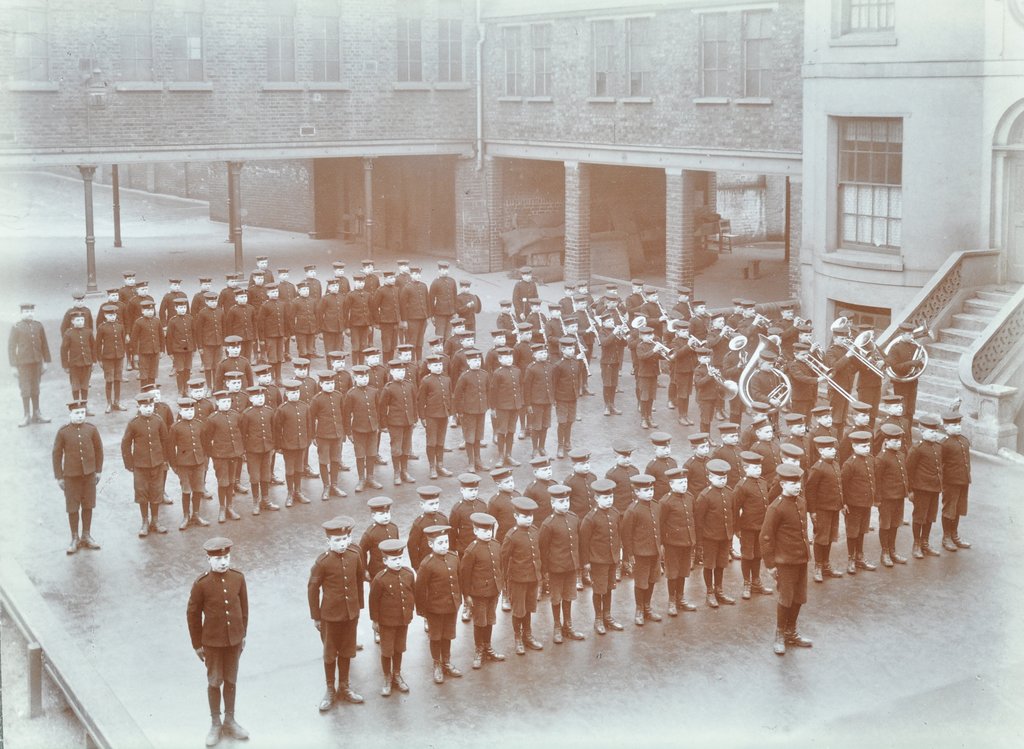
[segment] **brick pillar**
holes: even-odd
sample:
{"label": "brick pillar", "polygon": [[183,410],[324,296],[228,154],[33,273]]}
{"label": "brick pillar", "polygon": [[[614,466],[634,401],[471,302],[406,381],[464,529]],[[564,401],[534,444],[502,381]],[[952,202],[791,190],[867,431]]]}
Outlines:
{"label": "brick pillar", "polygon": [[706,175],[705,202],[710,211],[717,212],[717,173],[709,171]]}
{"label": "brick pillar", "polygon": [[471,272],[489,272],[502,269],[504,261],[503,247],[499,234],[498,222],[502,203],[502,163],[490,157],[484,157],[482,169],[477,170],[475,158],[456,160],[455,171],[456,256],[459,267]]}
{"label": "brick pillar", "polygon": [[567,160],[564,165],[565,173],[565,258],[564,277],[567,282],[590,281],[591,271],[590,238],[590,174],[589,165]]}
{"label": "brick pillar", "polygon": [[798,177],[789,177],[789,251],[788,272],[789,292],[791,297],[801,300],[802,317],[811,317],[810,311],[813,301],[811,297],[804,298],[801,293],[802,281],[802,271],[800,262],[802,238],[802,180]]}
{"label": "brick pillar", "polygon": [[693,204],[695,191],[707,188],[704,173],[676,168],[665,168],[666,229],[666,284],[675,294],[681,286],[694,288],[695,255],[696,245],[694,237],[694,208]]}

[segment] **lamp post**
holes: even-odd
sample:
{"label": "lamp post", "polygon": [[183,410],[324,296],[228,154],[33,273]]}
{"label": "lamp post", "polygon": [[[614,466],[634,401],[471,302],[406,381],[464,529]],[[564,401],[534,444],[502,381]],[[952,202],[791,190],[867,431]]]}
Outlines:
{"label": "lamp post", "polygon": [[[84,186],[84,199],[86,230],[85,242],[86,246],[87,276],[86,293],[97,293],[94,221],[93,192],[93,181],[96,169],[96,165],[79,165],[78,168],[82,177]],[[86,100],[87,128],[91,136],[91,120],[90,116],[92,109],[105,109],[107,102],[107,84],[102,78],[102,71],[95,67],[86,81]]]}

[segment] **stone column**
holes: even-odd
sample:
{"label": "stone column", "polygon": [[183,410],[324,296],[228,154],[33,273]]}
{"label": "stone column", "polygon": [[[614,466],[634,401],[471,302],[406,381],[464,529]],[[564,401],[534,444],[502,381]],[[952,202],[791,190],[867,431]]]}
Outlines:
{"label": "stone column", "polygon": [[229,181],[229,222],[234,251],[235,273],[243,273],[244,267],[242,236],[240,174],[244,162],[238,161],[227,161]]}
{"label": "stone column", "polygon": [[93,189],[93,181],[96,169],[95,165],[82,165],[78,167],[83,180],[86,233],[85,241],[86,245],[87,277],[86,293],[97,292],[95,249],[94,218]]}
{"label": "stone column", "polygon": [[567,160],[564,164],[565,176],[565,252],[564,279],[570,282],[589,281],[591,273],[590,232],[590,172],[589,165]]}
{"label": "stone column", "polygon": [[788,223],[789,227],[788,242],[788,270],[789,292],[791,297],[800,300],[801,310],[805,310],[801,317],[811,318],[810,312],[812,299],[802,297],[802,270],[800,265],[802,237],[802,181],[800,177],[791,177],[787,179],[789,215]]}
{"label": "stone column", "polygon": [[113,212],[114,234],[114,241],[113,246],[116,248],[122,248],[120,208],[119,165],[114,164],[111,168],[112,202]]}
{"label": "stone column", "polygon": [[665,169],[666,231],[666,253],[665,257],[666,283],[674,294],[681,286],[694,287],[696,241],[694,235],[694,208],[693,204],[695,191],[707,188],[703,173],[674,167]]}
{"label": "stone column", "polygon": [[502,162],[486,155],[478,171],[474,158],[458,159],[455,163],[455,223],[456,259],[459,267],[471,272],[488,272],[502,270],[504,263],[504,248],[500,237],[503,200],[503,171]]}
{"label": "stone column", "polygon": [[364,207],[365,221],[364,219],[365,233],[366,253],[367,258],[373,258],[373,230],[374,226],[373,211],[373,158],[363,158],[364,178]]}

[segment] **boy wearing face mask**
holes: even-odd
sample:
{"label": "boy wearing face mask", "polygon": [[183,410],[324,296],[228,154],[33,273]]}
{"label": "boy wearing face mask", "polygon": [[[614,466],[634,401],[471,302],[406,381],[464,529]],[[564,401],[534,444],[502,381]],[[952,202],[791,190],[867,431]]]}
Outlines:
{"label": "boy wearing face mask", "polygon": [[667,471],[678,466],[678,462],[671,454],[671,435],[663,432],[653,432],[650,437],[655,457],[647,465],[643,473],[654,477],[654,499],[658,500],[668,492],[668,481],[665,475]]}
{"label": "boy wearing face mask", "polygon": [[338,487],[341,459],[341,447],[345,437],[342,409],[342,395],[335,391],[334,371],[327,370],[318,373],[320,391],[311,401],[309,415],[311,431],[317,447],[319,470],[322,486],[321,501],[327,501],[333,497],[344,497],[348,494]]}
{"label": "boy wearing face mask", "polygon": [[814,533],[814,581],[820,583],[825,577],[840,578],[843,573],[832,568],[830,562],[831,544],[838,540],[838,525],[839,515],[844,503],[841,470],[836,460],[837,444],[836,438],[829,436],[818,436],[813,439],[820,459],[810,468],[805,485],[805,492],[808,509],[812,514]]}
{"label": "boy wearing face mask", "polygon": [[571,640],[584,640],[584,635],[574,629],[572,622],[572,603],[576,598],[576,581],[581,568],[579,557],[579,517],[569,509],[569,487],[557,484],[550,487],[552,513],[540,525],[539,542],[541,567],[544,578],[550,592],[555,644],[561,644],[564,638]]}
{"label": "boy wearing face mask", "polygon": [[203,425],[203,435],[205,452],[212,458],[218,486],[219,513],[218,522],[224,523],[227,518],[238,521],[241,517],[233,509],[233,499],[237,478],[244,452],[240,427],[241,415],[232,408],[231,395],[226,391],[219,391],[213,394],[218,410],[208,417]]}
{"label": "boy wearing face mask", "polygon": [[379,636],[382,669],[384,676],[384,683],[380,692],[383,697],[390,696],[394,687],[404,694],[410,690],[401,673],[403,655],[406,650],[408,627],[413,617],[415,606],[415,580],[413,571],[403,565],[402,555],[405,548],[405,542],[395,539],[381,540],[378,547],[383,567],[373,578],[370,586],[368,602],[369,615]]}
{"label": "boy wearing face mask", "polygon": [[356,458],[358,481],[355,492],[362,492],[369,488],[379,489],[383,487],[373,476],[376,460],[377,445],[379,441],[380,420],[378,409],[378,390],[369,386],[369,368],[364,365],[354,365],[351,370],[354,386],[345,393],[342,411],[345,432],[351,440]]}
{"label": "boy wearing face mask", "polygon": [[231,372],[237,372],[241,373],[246,387],[253,385],[253,375],[250,361],[241,355],[243,339],[236,335],[229,335],[224,338],[225,357],[218,362],[215,371],[214,381],[218,388],[222,389],[226,387],[226,373]]}
{"label": "boy wearing face mask", "polygon": [[458,678],[463,674],[451,664],[451,642],[455,638],[457,613],[462,594],[459,582],[459,563],[457,554],[449,550],[449,525],[438,525],[425,528],[424,533],[428,540],[430,552],[423,560],[417,570],[415,592],[417,612],[426,620],[433,666],[433,679],[436,684],[442,684],[447,676]]}
{"label": "boy wearing face mask", "polygon": [[[91,521],[96,499],[96,489],[103,467],[104,454],[102,441],[95,426],[85,421],[87,413],[85,401],[73,401],[68,403],[69,423],[59,429],[55,437],[52,453],[54,475],[65,497],[65,505],[72,537],[66,552],[69,556],[79,549],[100,549],[91,536]],[[79,515],[81,515],[81,536],[79,532]]]}
{"label": "boy wearing face mask", "polygon": [[343,294],[339,278],[328,278],[326,284],[326,291],[317,303],[317,317],[319,330],[322,334],[325,352],[342,349],[345,327],[345,311],[344,307],[347,294]]}
{"label": "boy wearing face mask", "polygon": [[750,600],[752,592],[767,595],[771,594],[772,590],[763,585],[760,574],[762,555],[759,540],[762,525],[767,508],[770,503],[767,481],[762,478],[762,457],[755,452],[745,451],[741,454],[743,477],[734,487],[735,524],[740,537],[741,557],[741,566],[744,583],[742,594],[743,599]]}
{"label": "boy wearing face mask", "polygon": [[285,466],[287,497],[285,507],[292,507],[294,502],[309,503],[310,500],[301,494],[301,479],[306,460],[306,454],[312,439],[312,427],[309,415],[309,405],[300,399],[300,384],[298,380],[288,379],[283,381],[285,392],[285,400],[275,412],[272,418],[275,448],[283,453]]}
{"label": "boy wearing face mask", "polygon": [[654,494],[654,478],[646,474],[637,474],[630,479],[635,500],[623,514],[620,528],[622,544],[623,558],[629,561],[633,571],[634,585],[634,595],[636,607],[634,621],[637,626],[644,626],[645,621],[661,622],[662,617],[651,609],[651,602],[655,586],[660,576],[661,529],[657,507],[653,502]]}
{"label": "boy wearing face mask", "polygon": [[942,490],[942,448],[939,442],[942,436],[939,419],[929,415],[918,420],[922,430],[922,440],[911,448],[907,456],[906,466],[913,505],[913,526],[915,543],[913,549],[913,558],[920,559],[926,556],[939,556],[939,552],[928,545],[931,527],[936,519],[940,494]]}
{"label": "boy wearing face mask", "polygon": [[621,557],[620,515],[613,505],[615,485],[610,479],[599,479],[590,484],[595,496],[596,506],[586,516],[580,524],[580,562],[584,571],[591,579],[593,604],[595,613],[594,628],[598,635],[605,635],[608,629],[622,632],[623,626],[613,618],[611,612],[611,592],[615,587],[617,577],[616,573]]}
{"label": "boy wearing face mask", "polygon": [[296,285],[297,297],[289,303],[288,312],[288,328],[294,333],[296,342],[296,350],[299,357],[306,358],[316,357],[316,337],[319,331],[319,321],[317,313],[317,298],[312,295],[312,287],[306,279]]}
{"label": "boy wearing face mask", "polygon": [[378,545],[383,541],[399,539],[398,527],[391,519],[392,500],[388,497],[380,496],[371,499],[366,503],[371,515],[372,524],[365,530],[359,542],[359,547],[363,556],[363,563],[367,573],[367,580],[371,582],[384,567],[384,560]]}
{"label": "boy wearing face mask", "polygon": [[[215,746],[223,735],[240,740],[248,740],[249,734],[235,719],[236,686],[240,656],[244,648],[248,621],[247,587],[244,574],[230,566],[231,539],[216,536],[203,544],[210,568],[193,583],[187,607],[187,621],[192,646],[198,657],[206,666],[208,682],[207,693],[212,722],[206,738],[206,746]],[[221,703],[222,691],[224,711],[223,723],[221,719]]]}
{"label": "boy wearing face mask", "polygon": [[[885,438],[880,426],[890,424],[900,427],[904,434],[910,434],[910,423],[904,416],[903,398],[898,395],[889,395],[883,397],[880,404],[880,412],[882,416],[875,428],[872,453],[877,456],[882,452]],[[908,451],[908,445],[902,445],[901,450],[905,459]]]}
{"label": "boy wearing face mask", "polygon": [[802,469],[794,465],[784,464],[776,468],[782,493],[768,508],[762,527],[760,541],[766,564],[777,571],[778,591],[777,622],[772,651],[781,656],[785,654],[787,645],[809,649],[813,643],[799,634],[796,627],[801,606],[807,601],[807,566],[810,555],[807,545],[807,509],[801,494]]}
{"label": "boy wearing face mask", "polygon": [[408,470],[408,458],[411,453],[412,430],[417,420],[416,390],[414,385],[406,379],[407,372],[404,363],[396,359],[389,362],[389,372],[391,379],[382,389],[378,398],[378,408],[381,425],[389,432],[391,455],[394,472],[394,485],[398,486],[404,483],[416,483]]}
{"label": "boy wearing face mask", "polygon": [[458,416],[462,426],[469,467],[479,473],[490,469],[481,462],[479,445],[483,438],[485,425],[485,416],[488,406],[487,400],[488,394],[489,374],[482,369],[482,353],[475,349],[470,349],[466,354],[467,370],[457,379],[452,398],[453,404],[452,409]]}
{"label": "boy wearing face mask", "polygon": [[450,477],[453,473],[443,465],[445,443],[449,419],[452,414],[452,396],[450,379],[444,372],[444,363],[440,355],[432,354],[425,358],[426,374],[421,377],[416,399],[418,410],[426,432],[426,451],[430,469],[430,479],[436,479],[440,476]]}
{"label": "boy wearing face mask", "polygon": [[[563,479],[560,483],[570,488],[569,500],[570,504],[569,509],[581,520],[592,510],[595,505],[594,493],[591,484],[598,479],[591,469],[591,452],[584,448],[575,448],[569,452],[569,457],[572,462],[570,474]],[[583,579],[581,566],[576,585],[578,591],[583,590],[584,581],[589,584],[589,579]]]}
{"label": "boy wearing face mask", "polygon": [[426,320],[432,313],[428,286],[421,279],[421,268],[417,266],[409,266],[408,281],[400,284],[399,303],[402,322],[399,327],[405,329],[405,342],[412,344],[416,358],[420,356],[422,351],[426,324]]}
{"label": "boy wearing face mask", "polygon": [[257,317],[257,329],[261,350],[266,363],[270,365],[274,381],[281,381],[281,365],[285,358],[285,343],[291,333],[288,323],[287,304],[280,297],[280,289],[278,284],[272,282],[266,286],[267,300],[259,309]]}
{"label": "boy wearing face mask", "polygon": [[688,490],[687,468],[676,467],[667,471],[666,476],[670,491],[658,500],[659,521],[669,599],[667,611],[670,616],[677,616],[679,610],[691,612],[696,611],[696,607],[684,599],[685,582],[690,573],[694,547],[697,539],[694,510],[694,497]]}
{"label": "boy wearing face mask", "polygon": [[69,377],[71,391],[73,400],[88,401],[89,381],[91,377],[93,364],[95,360],[96,344],[91,328],[86,328],[84,312],[78,311],[71,314],[71,326],[64,332],[60,349],[61,365]]}
{"label": "boy wearing face mask", "polygon": [[495,651],[491,643],[493,627],[496,622],[496,611],[498,596],[502,583],[500,564],[500,545],[493,537],[497,521],[491,514],[475,511],[470,517],[473,527],[474,538],[460,557],[459,568],[460,586],[472,612],[475,651],[472,667],[479,670],[482,666],[483,661],[500,662],[505,660],[505,656]]}
{"label": "boy wearing face mask", "polygon": [[876,566],[865,561],[863,550],[863,540],[869,528],[871,509],[877,498],[878,491],[875,460],[871,453],[872,434],[868,431],[852,431],[849,435],[852,454],[841,466],[848,559],[847,573],[854,576],[859,570],[874,571]]}
{"label": "boy wearing face mask", "polygon": [[269,499],[275,443],[272,423],[274,411],[266,402],[266,392],[262,386],[254,385],[246,390],[251,405],[241,415],[240,425],[247,468],[252,489],[252,515],[259,515],[262,509],[277,511],[280,507]]}
{"label": "boy wearing face mask", "polygon": [[532,437],[532,458],[546,456],[546,438],[551,419],[551,410],[555,400],[555,393],[553,379],[553,365],[548,360],[548,351],[542,342],[532,345],[532,363],[526,368],[523,378],[524,399],[526,406],[529,427]]}
{"label": "boy wearing face mask", "polygon": [[383,273],[383,282],[377,289],[371,292],[371,300],[370,307],[373,320],[380,331],[381,341],[381,347],[385,356],[391,359],[398,341],[398,326],[400,322],[400,305],[399,298],[400,290],[396,284],[395,272],[386,270]]}
{"label": "boy wearing face mask", "polygon": [[372,337],[371,293],[365,288],[366,276],[362,273],[356,273],[353,277],[352,290],[345,295],[343,309],[345,325],[350,334],[354,363],[361,363],[361,351],[370,345]]}
{"label": "boy wearing face mask", "polygon": [[216,383],[214,376],[215,369],[222,357],[222,347],[224,343],[223,312],[217,305],[217,296],[211,292],[207,292],[202,298],[203,305],[195,314],[194,334],[197,344],[200,348],[201,365],[205,376],[207,387],[212,389]]}
{"label": "boy wearing face mask", "polygon": [[181,502],[183,518],[178,529],[183,531],[193,524],[206,527],[210,524],[199,515],[205,483],[206,468],[208,461],[204,446],[202,422],[196,419],[196,401],[190,397],[177,399],[178,411],[178,419],[169,430],[166,459],[178,477],[181,488]]}
{"label": "boy wearing face mask", "polygon": [[537,509],[537,503],[528,497],[518,497],[513,500],[515,525],[502,541],[500,556],[502,578],[508,591],[512,608],[512,618],[516,655],[524,655],[527,648],[534,650],[543,650],[543,645],[533,637],[531,617],[536,610],[539,584],[542,578],[539,545],[539,531],[534,522],[534,514]]}
{"label": "boy wearing face mask", "polygon": [[[320,712],[330,711],[338,698],[354,704],[362,703],[364,698],[351,689],[349,681],[350,661],[356,654],[356,636],[360,611],[364,606],[363,583],[366,575],[359,547],[353,544],[351,538],[355,520],[347,516],[338,516],[321,524],[327,536],[328,550],[318,556],[311,569],[307,585],[307,593],[310,615],[323,643],[323,658],[327,689],[319,705]],[[335,680],[335,668],[337,668],[337,686]]]}
{"label": "boy wearing face mask", "polygon": [[492,423],[497,440],[498,456],[496,466],[507,466],[518,467],[520,462],[511,457],[516,422],[518,415],[525,403],[522,381],[522,373],[519,368],[514,366],[513,350],[504,346],[496,350],[499,365],[489,377],[488,394],[489,406],[493,414]]}
{"label": "boy wearing face mask", "polygon": [[710,433],[712,423],[719,394],[719,383],[711,373],[711,350],[705,346],[695,349],[697,357],[697,365],[694,370],[693,379],[696,399],[698,407],[700,431],[704,433]]}
{"label": "boy wearing face mask", "polygon": [[725,594],[723,589],[724,569],[728,563],[734,529],[734,506],[733,493],[727,486],[729,464],[721,460],[709,460],[706,466],[708,474],[709,485],[697,498],[695,505],[695,522],[703,553],[703,574],[706,587],[706,604],[711,608],[718,608],[720,604],[734,605],[736,600]]}
{"label": "boy wearing face mask", "polygon": [[140,304],[141,316],[134,321],[129,339],[131,343],[131,352],[137,357],[140,382],[142,386],[155,382],[158,368],[160,355],[164,348],[164,339],[162,326],[156,316],[155,305],[150,301],[144,301]]}
{"label": "boy wearing face mask", "polygon": [[165,341],[167,352],[172,358],[172,366],[175,376],[179,397],[185,394],[193,363],[193,354],[197,347],[193,318],[188,312],[188,300],[183,294],[172,300],[171,307],[175,313],[167,318],[167,325],[165,333]]}
{"label": "boy wearing face mask", "polygon": [[810,432],[811,439],[818,437],[831,437],[838,440],[839,435],[834,425],[832,409],[830,406],[819,406],[812,409],[812,417],[813,423]]}
{"label": "boy wearing face mask", "polygon": [[910,489],[902,445],[904,432],[901,427],[893,423],[883,423],[879,428],[882,450],[876,460],[876,477],[879,490],[879,537],[881,548],[881,561],[884,566],[891,568],[894,564],[905,564],[908,560],[895,552],[897,531],[902,524],[905,501]]}
{"label": "boy wearing face mask", "polygon": [[[758,454],[762,457],[762,469],[767,474],[774,474],[775,469],[781,461],[780,443],[775,438],[775,431],[767,415],[762,414],[754,418],[754,429],[755,441],[750,445],[749,450]],[[836,438],[831,437],[834,443]]]}
{"label": "boy wearing face mask", "polygon": [[742,462],[740,455],[743,450],[740,445],[739,425],[732,422],[722,422],[718,427],[722,444],[711,453],[711,458],[723,460],[730,464],[730,469],[728,485],[735,487],[742,477]]}
{"label": "boy wearing face mask", "polygon": [[96,358],[100,361],[103,373],[107,406],[106,413],[125,410],[120,401],[120,393],[126,349],[126,336],[123,324],[118,319],[117,306],[105,304],[100,308],[100,318],[96,333]]}
{"label": "boy wearing face mask", "polygon": [[154,400],[151,393],[141,393],[135,397],[138,405],[138,415],[127,423],[121,444],[122,457],[125,468],[133,474],[135,500],[139,507],[142,518],[142,525],[138,533],[139,537],[145,537],[152,531],[165,534],[168,530],[158,523],[159,507],[163,497],[163,487],[162,480],[166,456],[167,428],[163,420],[154,414]]}
{"label": "boy wearing face mask", "polygon": [[841,437],[839,442],[837,458],[840,465],[844,465],[853,453],[851,434],[856,431],[870,431],[871,411],[872,407],[868,404],[858,401],[850,404],[849,408],[852,424],[847,425],[843,428]]}
{"label": "boy wearing face mask", "polygon": [[429,538],[425,535],[425,528],[437,525],[448,525],[447,516],[440,511],[440,500],[441,488],[434,486],[428,485],[416,488],[420,503],[421,514],[415,518],[409,531],[408,538],[409,559],[412,567],[417,570],[421,563],[430,552]]}
{"label": "boy wearing face mask", "polygon": [[968,513],[968,492],[971,481],[971,466],[970,443],[961,433],[961,415],[957,412],[948,412],[942,415],[943,426],[946,436],[942,443],[943,478],[942,487],[942,508],[943,548],[949,551],[972,548],[970,543],[959,536],[959,519]]}

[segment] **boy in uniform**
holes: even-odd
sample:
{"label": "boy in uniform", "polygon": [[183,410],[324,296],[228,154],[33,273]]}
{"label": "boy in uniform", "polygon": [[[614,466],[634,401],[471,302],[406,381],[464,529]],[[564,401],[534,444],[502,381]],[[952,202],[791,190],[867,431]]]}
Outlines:
{"label": "boy in uniform", "polygon": [[416,483],[408,470],[408,460],[411,453],[412,428],[417,422],[416,388],[407,378],[407,371],[404,363],[396,359],[389,362],[390,381],[382,388],[378,397],[378,409],[381,426],[388,430],[394,477],[393,482],[396,487],[404,483]]}
{"label": "boy in uniform", "polygon": [[451,642],[455,638],[457,612],[462,595],[459,579],[459,556],[449,550],[449,525],[435,525],[424,529],[431,551],[422,561],[417,571],[415,587],[416,611],[426,620],[433,666],[433,679],[436,684],[443,684],[446,675],[457,679],[463,674],[451,664]]}
{"label": "boy in uniform", "polygon": [[127,423],[121,444],[121,450],[124,466],[133,476],[135,502],[139,505],[142,522],[138,535],[145,538],[151,530],[162,534],[168,531],[158,523],[159,509],[163,496],[163,485],[162,478],[165,465],[168,436],[167,428],[163,420],[154,414],[154,399],[151,393],[141,393],[136,396],[139,414]]}
{"label": "boy in uniform", "polygon": [[908,559],[896,553],[895,546],[898,529],[902,524],[905,500],[909,491],[909,482],[903,452],[901,448],[904,432],[901,427],[893,423],[883,423],[879,428],[879,433],[883,438],[881,442],[882,450],[876,461],[876,477],[879,490],[879,537],[881,548],[881,561],[884,566],[891,568],[894,564],[905,564]]}
{"label": "boy in uniform", "polygon": [[657,506],[653,504],[654,492],[654,477],[646,474],[638,474],[630,478],[635,500],[622,516],[620,528],[623,557],[629,560],[633,568],[635,608],[635,622],[636,626],[644,626],[645,621],[661,622],[662,617],[651,609],[651,603],[655,585],[660,577],[661,545],[661,531]]}
{"label": "boy in uniform", "polygon": [[770,501],[767,481],[762,478],[762,457],[757,453],[746,451],[740,454],[744,478],[735,485],[734,490],[735,523],[740,536],[741,554],[741,566],[744,583],[742,594],[742,599],[749,600],[752,592],[768,595],[773,591],[764,585],[761,579],[760,572],[762,554],[759,539],[764,516]]}
{"label": "boy in uniform", "polygon": [[309,503],[309,499],[301,494],[301,480],[307,451],[312,438],[312,428],[309,416],[309,405],[301,400],[300,393],[301,382],[294,379],[287,379],[282,382],[285,392],[285,401],[275,410],[272,420],[275,447],[284,454],[287,496],[285,507],[292,507],[294,502]]}
{"label": "boy in uniform", "polygon": [[[75,554],[78,549],[97,549],[101,548],[90,535],[92,515],[96,499],[96,489],[103,467],[104,454],[102,440],[95,426],[85,421],[87,413],[85,400],[68,402],[69,423],[59,429],[55,437],[52,453],[53,474],[65,496],[65,505],[72,537],[65,554]],[[81,536],[79,532],[79,514],[81,514]]]}
{"label": "boy in uniform", "polygon": [[183,517],[178,529],[184,532],[192,523],[204,527],[210,524],[200,516],[208,458],[205,450],[203,436],[203,423],[196,418],[196,401],[190,397],[178,398],[178,419],[169,430],[166,459],[178,477],[181,489],[181,502]]}
{"label": "boy in uniform", "polygon": [[697,539],[694,510],[694,497],[688,490],[687,468],[676,467],[665,472],[670,491],[658,500],[659,521],[669,598],[667,611],[670,616],[677,616],[679,610],[690,612],[696,611],[696,607],[684,599],[685,582],[690,573],[694,547]]}
{"label": "boy in uniform", "polygon": [[555,400],[555,393],[553,381],[553,365],[548,359],[548,351],[542,343],[532,345],[533,361],[526,368],[523,378],[523,387],[529,426],[532,437],[532,450],[531,457],[546,456],[546,438],[551,420],[551,410]]}
{"label": "boy in uniform", "polygon": [[942,416],[943,426],[947,437],[942,443],[943,478],[942,487],[942,506],[943,548],[949,551],[972,548],[970,543],[959,536],[959,526],[960,518],[968,513],[968,492],[971,481],[971,466],[970,443],[961,433],[961,415],[957,412],[948,412]]}
{"label": "boy in uniform", "polygon": [[505,660],[505,656],[495,651],[491,643],[493,627],[496,622],[496,611],[499,591],[503,588],[500,565],[500,544],[492,538],[498,521],[491,515],[483,512],[474,512],[470,517],[475,537],[460,557],[459,568],[460,586],[472,612],[475,651],[472,666],[475,670],[481,668],[484,660],[500,662]]}
{"label": "boy in uniform", "polygon": [[408,547],[410,563],[414,569],[418,569],[423,560],[430,552],[429,540],[425,533],[427,527],[447,525],[448,521],[446,516],[440,512],[440,500],[441,488],[430,485],[417,487],[417,493],[420,502],[421,514],[415,518],[408,534]]}
{"label": "boy in uniform", "polygon": [[942,490],[942,448],[939,442],[941,438],[940,422],[935,416],[927,415],[918,420],[922,431],[922,440],[911,448],[907,456],[906,467],[910,487],[913,506],[913,522],[914,538],[913,555],[917,560],[929,556],[939,556],[939,552],[929,545],[930,529],[937,515],[940,494]]}
{"label": "boy in uniform", "polygon": [[381,489],[382,485],[374,479],[374,473],[380,426],[377,390],[369,386],[369,368],[365,365],[356,365],[352,367],[353,386],[345,394],[342,407],[344,431],[352,441],[358,476],[358,482],[355,488],[356,493],[364,491],[368,488]]}
{"label": "boy in uniform", "polygon": [[449,477],[453,473],[443,465],[445,443],[449,419],[453,413],[452,395],[450,378],[444,372],[444,363],[440,355],[433,354],[426,357],[425,364],[428,373],[421,378],[416,400],[420,418],[424,425],[426,433],[426,451],[430,469],[430,479],[436,479],[440,476]]}
{"label": "boy in uniform", "polygon": [[542,577],[539,543],[539,531],[534,524],[534,514],[537,509],[537,503],[527,497],[518,497],[513,500],[516,525],[505,537],[502,542],[500,555],[502,575],[512,606],[512,617],[516,655],[524,655],[526,648],[541,651],[544,645],[533,637],[531,616],[536,610],[538,587]]}
{"label": "boy in uniform", "polygon": [[250,405],[241,415],[239,426],[243,442],[243,446],[252,492],[252,515],[259,515],[262,509],[275,511],[280,507],[269,499],[269,494],[275,450],[275,443],[273,425],[274,410],[266,402],[266,392],[262,386],[255,385],[247,389]]}
{"label": "boy in uniform", "polygon": [[570,510],[569,487],[556,485],[551,488],[552,513],[541,524],[539,534],[539,547],[542,572],[549,589],[554,628],[553,639],[556,645],[563,643],[563,637],[572,640],[583,640],[584,636],[572,627],[572,603],[576,598],[576,582],[581,570],[579,555],[579,517]]}
{"label": "boy in uniform", "polygon": [[513,352],[511,348],[501,347],[496,350],[499,365],[489,377],[488,392],[489,405],[493,415],[493,429],[497,439],[498,459],[495,466],[509,466],[518,467],[520,462],[512,458],[511,453],[515,432],[516,420],[525,403],[522,381],[522,373],[518,367],[513,366]]}
{"label": "boy in uniform", "polygon": [[654,448],[654,457],[646,466],[644,473],[654,478],[654,498],[659,501],[668,491],[668,480],[665,475],[667,471],[678,466],[678,462],[671,455],[671,435],[664,432],[655,432],[650,435],[650,439]]}
{"label": "boy in uniform", "polygon": [[71,316],[71,327],[64,332],[61,344],[60,353],[62,366],[69,377],[72,400],[88,402],[88,393],[93,364],[96,358],[96,345],[92,329],[85,326],[85,315],[83,311],[74,311]]}
{"label": "boy in uniform", "polygon": [[313,398],[309,411],[310,429],[317,446],[320,476],[322,484],[321,500],[326,501],[333,497],[344,497],[348,494],[338,487],[341,458],[341,450],[345,435],[342,413],[342,396],[335,391],[334,371],[327,370],[318,373],[320,392]]}
{"label": "boy in uniform", "polygon": [[370,586],[368,603],[369,615],[379,636],[381,665],[384,676],[384,683],[380,692],[383,697],[391,696],[393,687],[405,694],[410,690],[401,673],[402,657],[406,649],[408,628],[413,616],[415,605],[415,580],[413,571],[402,565],[402,556],[406,543],[397,539],[381,540],[378,547],[382,558],[383,567],[373,578]]}
{"label": "boy in uniform", "polygon": [[613,507],[615,486],[614,482],[608,479],[599,479],[590,484],[595,496],[596,506],[586,516],[580,524],[580,561],[585,573],[589,573],[592,587],[592,596],[595,614],[594,629],[600,635],[605,635],[608,629],[620,631],[624,628],[611,615],[611,592],[616,586],[616,571],[621,555],[621,539],[619,531],[619,512]]}
{"label": "boy in uniform", "polygon": [[[310,615],[323,643],[323,659],[327,688],[319,706],[321,713],[330,710],[339,696],[347,702],[358,704],[363,702],[363,698],[352,690],[349,683],[350,660],[356,655],[356,635],[360,611],[364,605],[363,583],[365,575],[360,548],[350,542],[355,520],[347,516],[339,516],[322,523],[328,542],[328,550],[319,555],[312,566],[307,585],[307,593]],[[335,666],[338,674],[337,690],[335,686]]]}
{"label": "boy in uniform", "polygon": [[734,506],[732,490],[727,487],[729,464],[722,460],[713,459],[706,463],[709,486],[701,492],[695,503],[695,523],[702,548],[704,569],[703,574],[707,592],[706,603],[710,608],[718,608],[720,604],[733,605],[736,600],[724,593],[723,584],[723,573],[729,558],[734,528]]}
{"label": "boy in uniform", "polygon": [[844,503],[844,510],[848,555],[847,573],[854,576],[858,570],[874,571],[876,566],[865,561],[863,550],[863,539],[869,528],[871,509],[877,500],[878,488],[877,484],[875,458],[871,454],[872,435],[869,430],[851,432],[849,436],[852,454],[842,465],[841,473]]}
{"label": "boy in uniform", "polygon": [[167,352],[172,358],[172,366],[175,376],[179,396],[184,396],[187,389],[187,381],[190,377],[197,341],[194,330],[194,321],[192,315],[188,313],[188,301],[186,296],[179,296],[173,300],[174,314],[168,318],[165,334],[165,343]]}
{"label": "boy in uniform", "polygon": [[844,504],[841,470],[836,460],[837,440],[831,436],[818,436],[813,439],[820,458],[809,471],[805,486],[805,493],[808,509],[812,513],[814,532],[814,552],[815,556],[814,581],[820,583],[825,577],[838,578],[842,577],[842,571],[833,569],[830,562],[831,544],[838,540],[838,526],[839,516]]}
{"label": "boy in uniform", "polygon": [[240,463],[244,454],[243,443],[240,427],[241,415],[231,407],[232,403],[230,395],[227,391],[219,391],[213,394],[218,409],[206,419],[203,425],[203,438],[205,452],[212,458],[218,486],[219,511],[218,522],[224,523],[227,518],[238,521],[241,517],[233,509],[233,499]]}
{"label": "boy in uniform", "polygon": [[103,371],[107,404],[106,413],[125,410],[120,401],[120,393],[126,349],[126,336],[124,326],[118,319],[118,311],[115,305],[104,304],[101,308],[100,322],[97,327],[96,338],[96,353]]}

